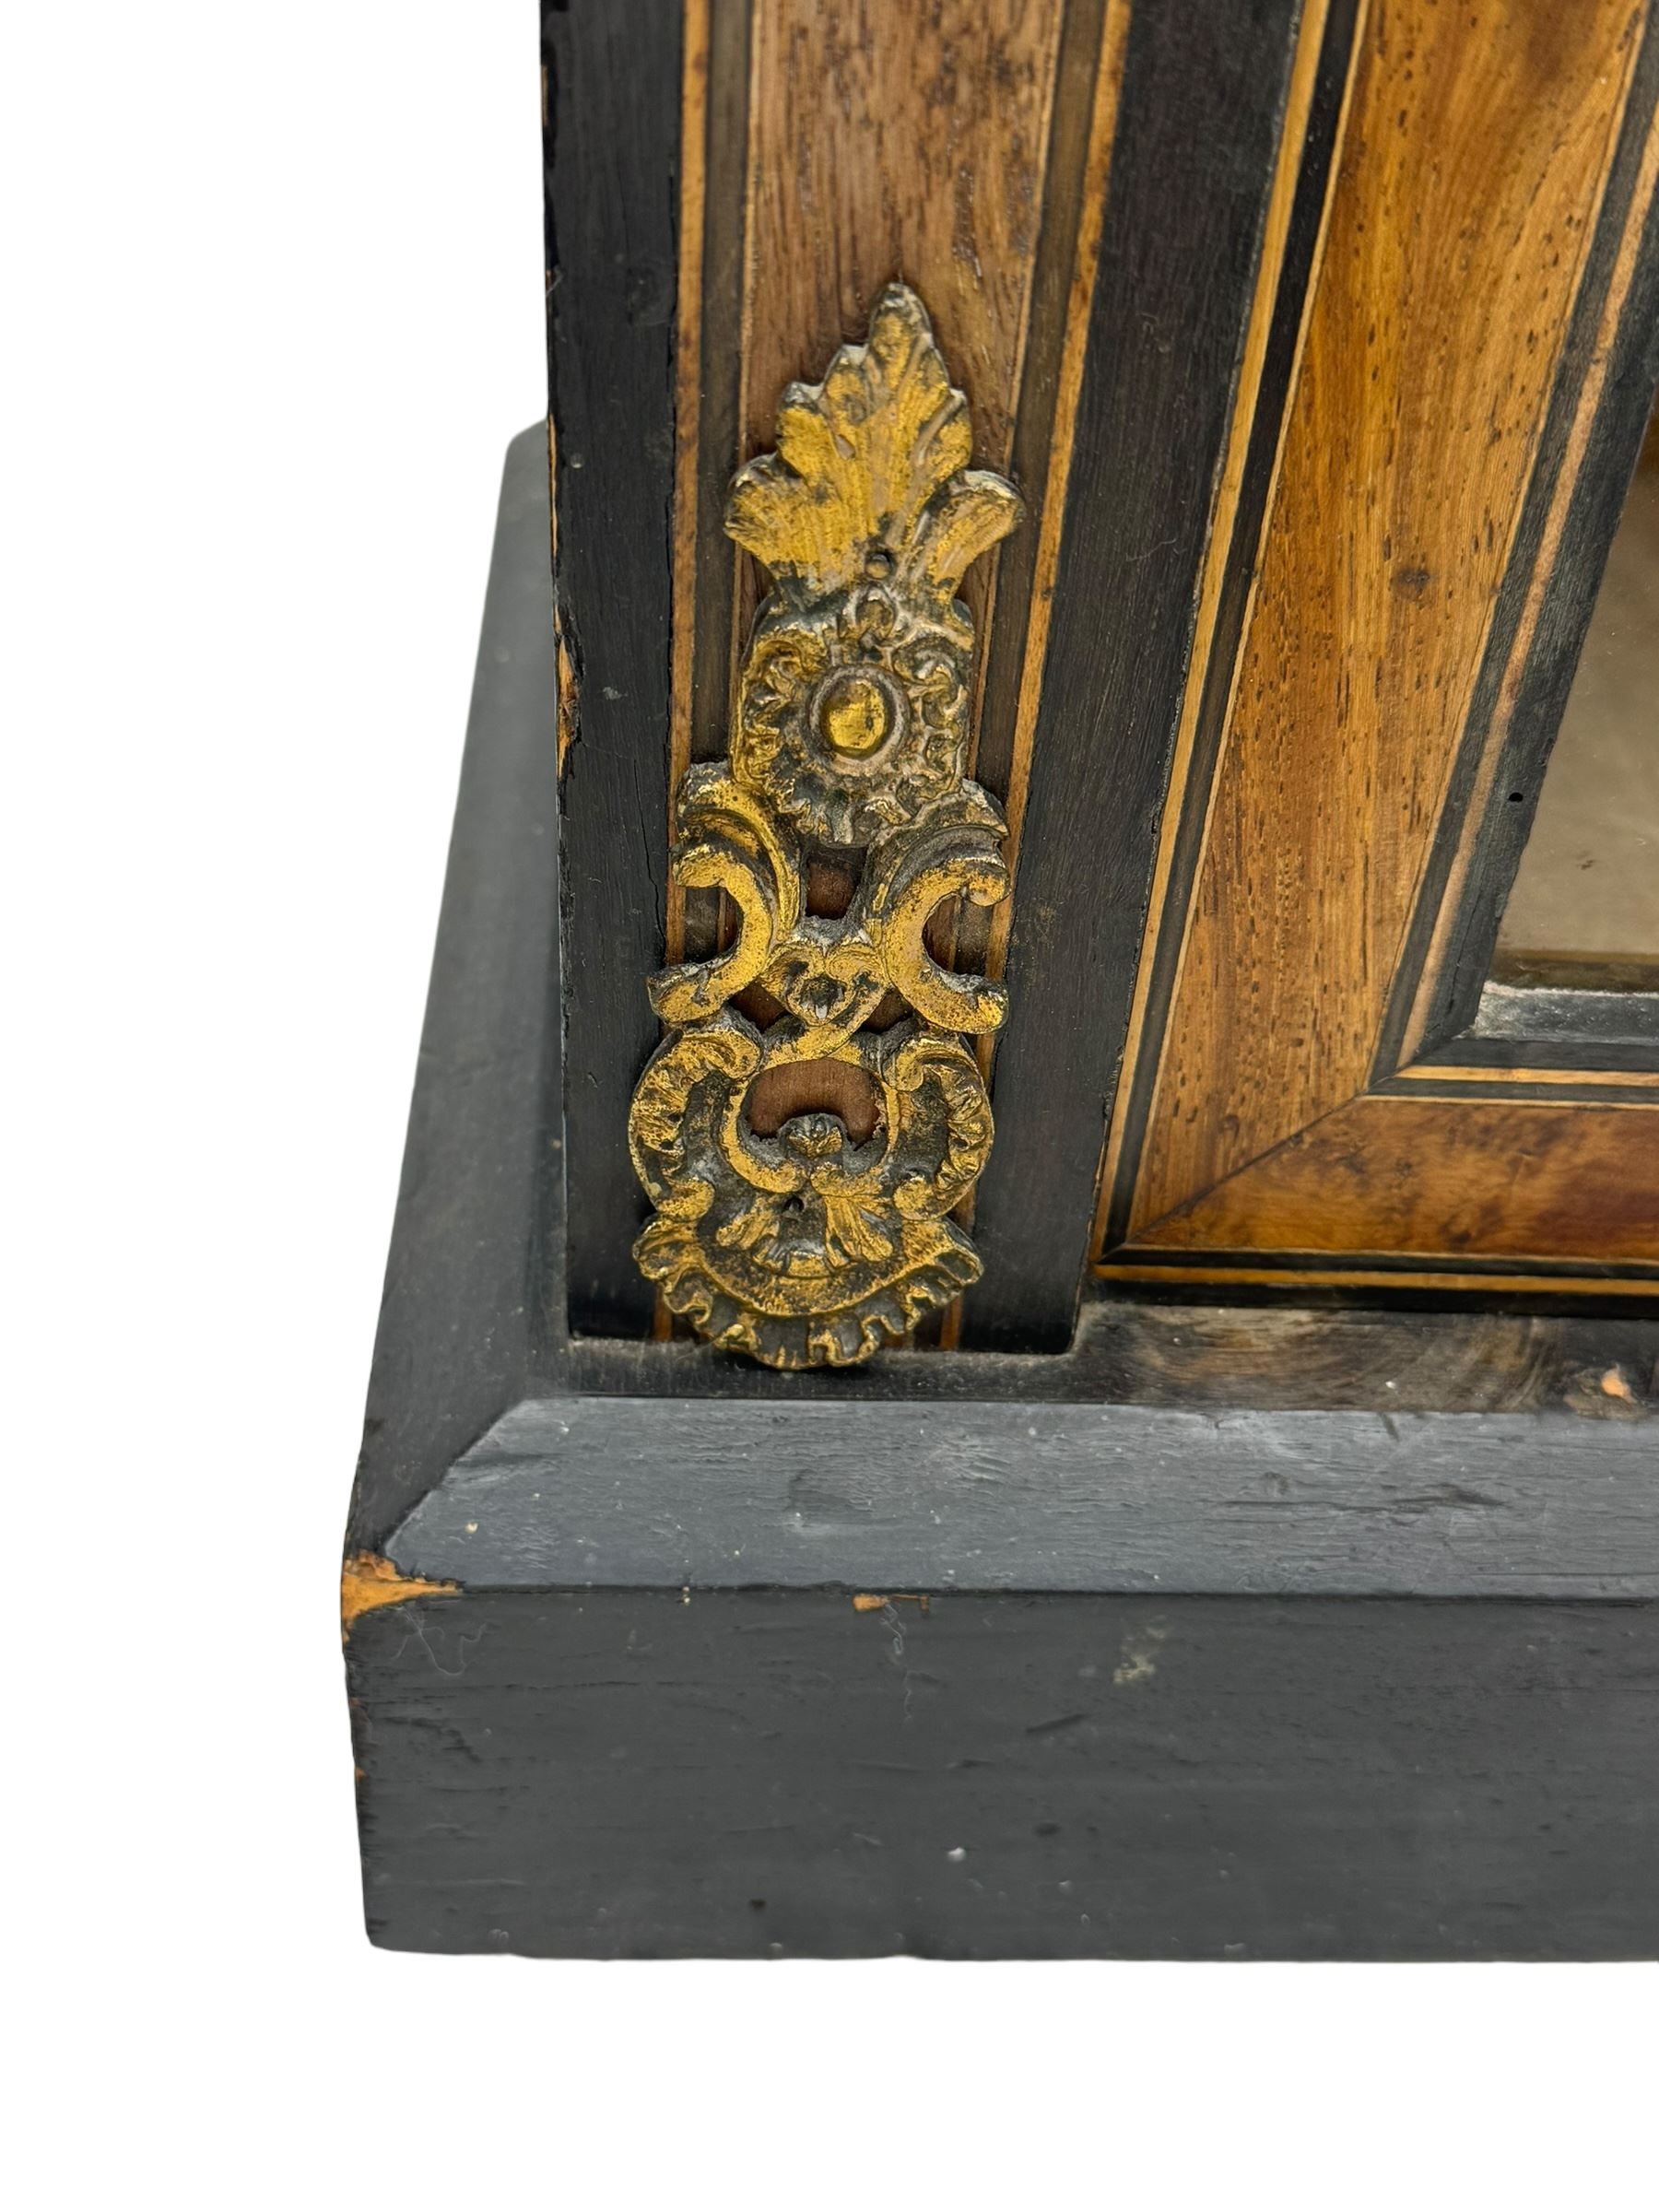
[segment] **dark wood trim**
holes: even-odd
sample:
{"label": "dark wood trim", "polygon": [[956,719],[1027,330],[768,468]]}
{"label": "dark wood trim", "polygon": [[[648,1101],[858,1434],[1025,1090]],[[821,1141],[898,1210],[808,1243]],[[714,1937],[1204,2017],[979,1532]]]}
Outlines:
{"label": "dark wood trim", "polygon": [[661,1589],[472,1594],[388,1607],[357,1622],[349,1644],[368,1927],[374,1943],[401,1950],[612,1957],[916,1954],[957,1958],[1615,1959],[1658,1950],[1659,1607],[1644,1605],[991,1594],[859,1605],[845,1592]]}
{"label": "dark wood trim", "polygon": [[512,1407],[391,1535],[383,1552],[401,1574],[468,1587],[816,1587],[1439,1596],[1659,1598],[1659,1500],[1652,1431],[1633,1402],[1604,1400],[1624,1420],[1594,1421],[1569,1410],[1483,1414],[1304,1411],[1275,1415],[1086,1404],[685,1401],[559,1394]]}
{"label": "dark wood trim", "polygon": [[1659,994],[1520,987],[1489,982],[1484,986],[1473,1023],[1453,1041],[1460,1065],[1513,1068],[1659,1071]]}
{"label": "dark wood trim", "polygon": [[[1185,9],[1136,8],[1131,19],[1077,428],[1077,452],[1089,459],[1073,472],[1032,763],[1007,968],[1013,1007],[995,1064],[996,1146],[979,1189],[974,1229],[986,1273],[965,1303],[962,1343],[982,1348],[1060,1349],[1070,1338],[1088,1250],[1094,1190],[1127,1020],[1187,668],[1211,509],[1249,314],[1298,22],[1294,0],[1210,0]],[[1179,256],[1159,244],[1175,235],[1183,241]]]}
{"label": "dark wood trim", "polygon": [[[1594,362],[1608,292],[1626,240],[1659,104],[1659,20],[1650,15],[1636,61],[1619,138],[1459,754],[1379,1041],[1373,1080],[1380,1083],[1399,1066],[1419,994],[1427,994],[1422,1038],[1413,1059],[1463,1061],[1491,968],[1500,921],[1528,835],[1612,542],[1659,386],[1659,198],[1650,203],[1629,288],[1535,631],[1526,647],[1516,701],[1487,796],[1437,973],[1425,975],[1477,786],[1488,734],[1535,582],[1551,509]],[[1538,1065],[1559,1065],[1543,1038]]]}
{"label": "dark wood trim", "polygon": [[607,0],[544,13],[548,88],[547,159],[550,389],[557,455],[558,617],[568,677],[559,777],[565,994],[564,1112],[569,1311],[576,1329],[628,1335],[650,1330],[655,1300],[629,1253],[648,1208],[627,1149],[627,1117],[632,1088],[658,1037],[644,982],[663,959],[666,881],[666,816],[670,729],[675,361],[682,11],[677,0]]}
{"label": "dark wood trim", "polygon": [[[749,76],[750,0],[710,0],[705,151],[700,366],[695,531],[696,574],[691,647],[690,760],[718,759],[727,745],[732,707],[732,638],[735,571],[723,517],[729,483],[743,456],[739,417],[742,356],[736,337],[742,312]],[[684,945],[669,948],[669,958],[708,959],[718,946],[720,894],[693,888],[684,892]]]}
{"label": "dark wood trim", "polygon": [[[1529,1095],[1513,1081],[1528,1073],[1652,1076],[1659,1072],[1659,992],[1521,985],[1488,980],[1483,987],[1471,1025],[1449,1039],[1437,1054],[1418,1059],[1407,1069],[1372,1083],[1371,1089],[1423,1095],[1453,1086],[1448,1095],[1479,1095],[1482,1086],[1469,1079],[1473,1071],[1488,1070],[1503,1078],[1501,1096]],[[1606,1088],[1587,1086],[1582,1094],[1585,1103],[1608,1103]],[[1537,1094],[1559,1100],[1568,1093],[1554,1086]]]}
{"label": "dark wood trim", "polygon": [[522,1395],[541,1365],[547,1304],[562,1300],[548,1257],[559,1214],[557,912],[554,640],[547,563],[548,480],[546,425],[537,424],[513,441],[507,453],[462,771],[347,1535],[347,1551],[377,1547],[443,1467]]}

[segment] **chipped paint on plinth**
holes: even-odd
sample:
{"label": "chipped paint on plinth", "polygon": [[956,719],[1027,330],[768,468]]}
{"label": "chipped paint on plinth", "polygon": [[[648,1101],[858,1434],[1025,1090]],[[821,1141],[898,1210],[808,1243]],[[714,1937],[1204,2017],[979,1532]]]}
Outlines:
{"label": "chipped paint on plinth", "polygon": [[352,1624],[363,1612],[418,1597],[457,1594],[460,1586],[455,1583],[404,1576],[388,1559],[367,1551],[347,1558],[342,1568],[340,1612],[343,1641],[347,1641]]}

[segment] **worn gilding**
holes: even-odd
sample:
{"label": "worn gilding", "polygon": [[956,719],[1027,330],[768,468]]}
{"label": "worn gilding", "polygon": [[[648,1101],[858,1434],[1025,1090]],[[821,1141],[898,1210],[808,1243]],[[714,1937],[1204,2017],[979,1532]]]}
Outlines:
{"label": "worn gilding", "polygon": [[[971,469],[970,421],[915,293],[895,285],[877,303],[866,345],[838,351],[821,385],[785,390],[776,448],[737,474],[725,526],[772,578],[745,657],[726,761],[690,767],[677,791],[673,868],[682,886],[724,891],[737,925],[717,958],[665,969],[648,986],[669,1033],[641,1076],[629,1117],[633,1161],[656,1209],[633,1251],[668,1305],[713,1341],[779,1368],[856,1363],[979,1277],[980,1260],[950,1214],[971,1191],[992,1145],[992,1113],[968,1037],[995,1030],[1006,1010],[1002,987],[939,966],[924,935],[934,911],[960,898],[993,907],[1008,894],[1001,808],[965,774],[974,633],[956,591],[968,566],[1018,522],[1018,497],[1000,476]],[[826,1102],[845,1098],[843,1068],[858,1071],[877,1103],[873,1134],[855,1142],[841,1112],[807,1105],[761,1136],[746,1112],[757,1079],[787,1069],[808,1099],[817,1068]],[[834,880],[851,888],[842,912],[812,912],[808,884]]]}

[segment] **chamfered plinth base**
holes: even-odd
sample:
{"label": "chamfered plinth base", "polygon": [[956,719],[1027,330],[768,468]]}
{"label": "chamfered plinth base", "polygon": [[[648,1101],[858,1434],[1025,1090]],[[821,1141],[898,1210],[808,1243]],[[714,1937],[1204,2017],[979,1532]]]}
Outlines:
{"label": "chamfered plinth base", "polygon": [[858,1375],[770,1375],[684,1342],[571,1340],[564,1332],[555,712],[545,436],[535,429],[512,446],[350,1529],[348,1653],[369,1932],[393,1948],[564,1955],[1594,1959],[1659,1953],[1659,1502],[1653,1411],[1659,1325],[1640,1320],[1092,1303],[1066,1355],[889,1353]]}

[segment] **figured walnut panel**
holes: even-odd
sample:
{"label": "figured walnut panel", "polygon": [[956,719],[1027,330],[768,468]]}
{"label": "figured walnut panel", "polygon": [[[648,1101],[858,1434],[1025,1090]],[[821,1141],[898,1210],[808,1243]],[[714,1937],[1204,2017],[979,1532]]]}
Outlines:
{"label": "figured walnut panel", "polygon": [[[1132,1236],[1353,1097],[1366,1081],[1392,976],[1478,670],[1623,103],[1639,19],[1624,0],[1587,0],[1575,7],[1381,0],[1371,9],[1226,749],[1221,761],[1132,1219]],[[1322,1249],[1336,1235],[1304,1219],[1299,1237]],[[1426,1250],[1447,1248],[1419,1207]],[[1218,1224],[1238,1202],[1217,1197]]]}
{"label": "figured walnut panel", "polygon": [[[815,376],[839,344],[861,335],[882,287],[900,276],[927,300],[941,346],[970,404],[979,453],[991,467],[1008,465],[1038,246],[1063,6],[1060,0],[931,0],[931,5],[894,6],[889,0],[765,0],[752,20],[741,435],[745,456],[770,444],[778,393],[790,382]],[[982,640],[994,581],[994,563],[963,588]],[[746,571],[738,594],[739,644],[756,599],[756,578]]]}
{"label": "figured walnut panel", "polygon": [[1646,1107],[1371,1095],[1354,1100],[1161,1221],[1139,1241],[1145,1247],[1243,1252],[1414,1253],[1458,1258],[1539,1258],[1592,1263],[1650,1262],[1659,1248],[1659,1110]]}
{"label": "figured walnut panel", "polygon": [[1048,123],[1062,9],[1058,0],[938,0],[924,8],[856,0],[828,8],[818,0],[769,0],[754,15],[744,429],[749,452],[770,443],[777,393],[786,382],[816,373],[839,343],[861,335],[877,293],[899,272],[927,300],[951,369],[968,396],[981,451],[993,466],[1007,462],[1040,221]]}

